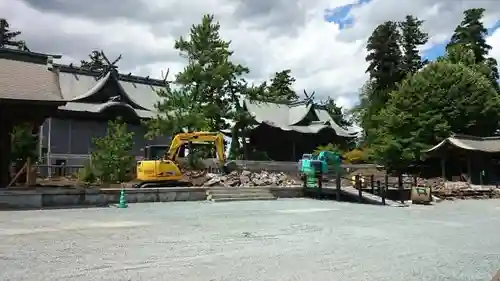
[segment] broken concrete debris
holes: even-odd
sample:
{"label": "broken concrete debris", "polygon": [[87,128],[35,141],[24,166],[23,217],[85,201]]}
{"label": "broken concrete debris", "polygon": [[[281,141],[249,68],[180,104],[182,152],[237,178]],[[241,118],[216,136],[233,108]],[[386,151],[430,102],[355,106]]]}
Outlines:
{"label": "broken concrete debris", "polygon": [[445,181],[441,178],[436,178],[432,179],[418,179],[417,182],[419,185],[426,186],[430,186],[434,195],[443,199],[449,200],[462,199],[477,199],[500,198],[500,189],[495,186],[488,186],[474,185],[467,182],[459,181]]}
{"label": "broken concrete debris", "polygon": [[206,186],[215,186],[238,187],[267,186],[280,186],[282,187],[301,186],[301,182],[282,172],[278,173],[273,173],[265,171],[259,172],[257,173],[244,170],[240,172],[238,171],[234,171],[227,175],[207,174],[205,175],[206,181],[201,185]]}

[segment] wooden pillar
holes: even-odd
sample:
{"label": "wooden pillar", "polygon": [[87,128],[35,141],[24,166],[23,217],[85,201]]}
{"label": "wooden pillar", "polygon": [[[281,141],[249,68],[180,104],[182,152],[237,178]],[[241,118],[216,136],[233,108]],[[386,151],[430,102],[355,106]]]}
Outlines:
{"label": "wooden pillar", "polygon": [[399,174],[398,177],[398,183],[399,197],[402,204],[404,204],[404,193],[403,178],[402,174]]}
{"label": "wooden pillar", "polygon": [[336,200],[339,201],[341,200],[341,176],[340,171],[336,171]]}
{"label": "wooden pillar", "polygon": [[0,127],[0,188],[6,188],[10,181],[11,152],[11,134],[13,127],[12,121],[8,120],[2,120],[2,124]]}
{"label": "wooden pillar", "polygon": [[359,174],[355,176],[355,188],[359,189],[358,190],[358,200],[360,203],[363,202],[362,187],[361,179],[360,178]]}
{"label": "wooden pillar", "polygon": [[447,180],[446,175],[446,160],[443,156],[443,158],[441,158],[441,174],[444,181],[446,181]]}
{"label": "wooden pillar", "polygon": [[467,176],[468,179],[467,180],[469,184],[471,183],[472,179],[472,165],[471,160],[469,154],[467,157],[467,170],[468,176],[467,174],[468,178]]}
{"label": "wooden pillar", "polygon": [[485,171],[484,158],[482,154],[479,154],[479,155],[475,157],[477,158],[479,163],[478,162],[479,170],[479,182],[480,186],[483,186],[484,182],[484,178],[485,174],[484,173]]}
{"label": "wooden pillar", "polygon": [[386,200],[386,195],[389,188],[389,184],[388,180],[389,176],[387,172],[386,173],[384,179],[384,185],[381,190],[381,195],[380,195],[382,198],[382,204],[385,205],[386,203],[385,198]]}

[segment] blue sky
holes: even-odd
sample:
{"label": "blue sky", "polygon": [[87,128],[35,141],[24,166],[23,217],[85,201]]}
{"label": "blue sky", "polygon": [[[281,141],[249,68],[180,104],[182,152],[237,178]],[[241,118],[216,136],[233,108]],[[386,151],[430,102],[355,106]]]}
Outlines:
{"label": "blue sky", "polygon": [[352,8],[353,8],[369,2],[372,0],[359,0],[355,2],[355,3],[342,6],[340,6],[332,10],[327,10],[328,16],[325,18],[327,21],[336,23],[340,25],[340,29],[343,29],[355,23],[353,19],[349,14]]}
{"label": "blue sky", "polygon": [[[328,16],[324,17],[327,21],[336,23],[340,25],[340,29],[344,29],[355,24],[354,20],[349,14],[350,10],[355,7],[371,1],[372,0],[358,0],[356,3],[338,7],[332,10],[327,10]],[[442,43],[434,45],[429,49],[423,55],[425,59],[433,60],[440,56],[444,54],[445,47],[447,42]],[[488,29],[489,34],[492,34],[496,29],[500,28],[500,19],[494,26]]]}

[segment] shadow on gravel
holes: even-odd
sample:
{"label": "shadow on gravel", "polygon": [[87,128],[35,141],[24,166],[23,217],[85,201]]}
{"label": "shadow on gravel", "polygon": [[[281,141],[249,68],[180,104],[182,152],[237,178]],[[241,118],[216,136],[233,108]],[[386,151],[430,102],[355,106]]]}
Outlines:
{"label": "shadow on gravel", "polygon": [[[304,197],[313,199],[322,200],[332,200],[337,201],[336,193],[329,191],[331,192],[323,192],[320,194],[319,190],[315,189],[311,189],[304,192]],[[366,204],[364,203],[360,203],[358,199],[351,196],[349,196],[341,192],[340,197],[340,202],[346,202],[355,203]]]}
{"label": "shadow on gravel", "polygon": [[14,211],[18,211],[22,212],[23,211],[44,210],[49,210],[70,209],[84,209],[99,208],[103,208],[114,207],[113,204],[109,204],[105,205],[79,205],[59,206],[48,206],[40,208],[30,207],[23,208],[21,209],[18,207],[0,206],[0,212],[5,211],[10,211],[10,212]]}

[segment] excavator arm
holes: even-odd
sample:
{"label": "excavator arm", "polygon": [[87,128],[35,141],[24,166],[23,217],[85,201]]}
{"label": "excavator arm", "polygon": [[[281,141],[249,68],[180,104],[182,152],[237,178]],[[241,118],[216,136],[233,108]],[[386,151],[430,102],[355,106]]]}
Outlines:
{"label": "excavator arm", "polygon": [[224,165],[225,161],[224,144],[224,139],[222,134],[218,132],[195,132],[191,133],[180,133],[175,136],[172,141],[170,147],[166,153],[166,158],[170,160],[175,161],[179,151],[179,149],[182,145],[190,142],[193,143],[213,143],[215,146],[218,159],[221,165]]}
{"label": "excavator arm", "polygon": [[336,171],[340,170],[343,158],[339,153],[337,153],[329,151],[321,151],[318,155],[317,159],[323,162],[323,170],[327,171],[329,165],[333,166],[333,167]]}

